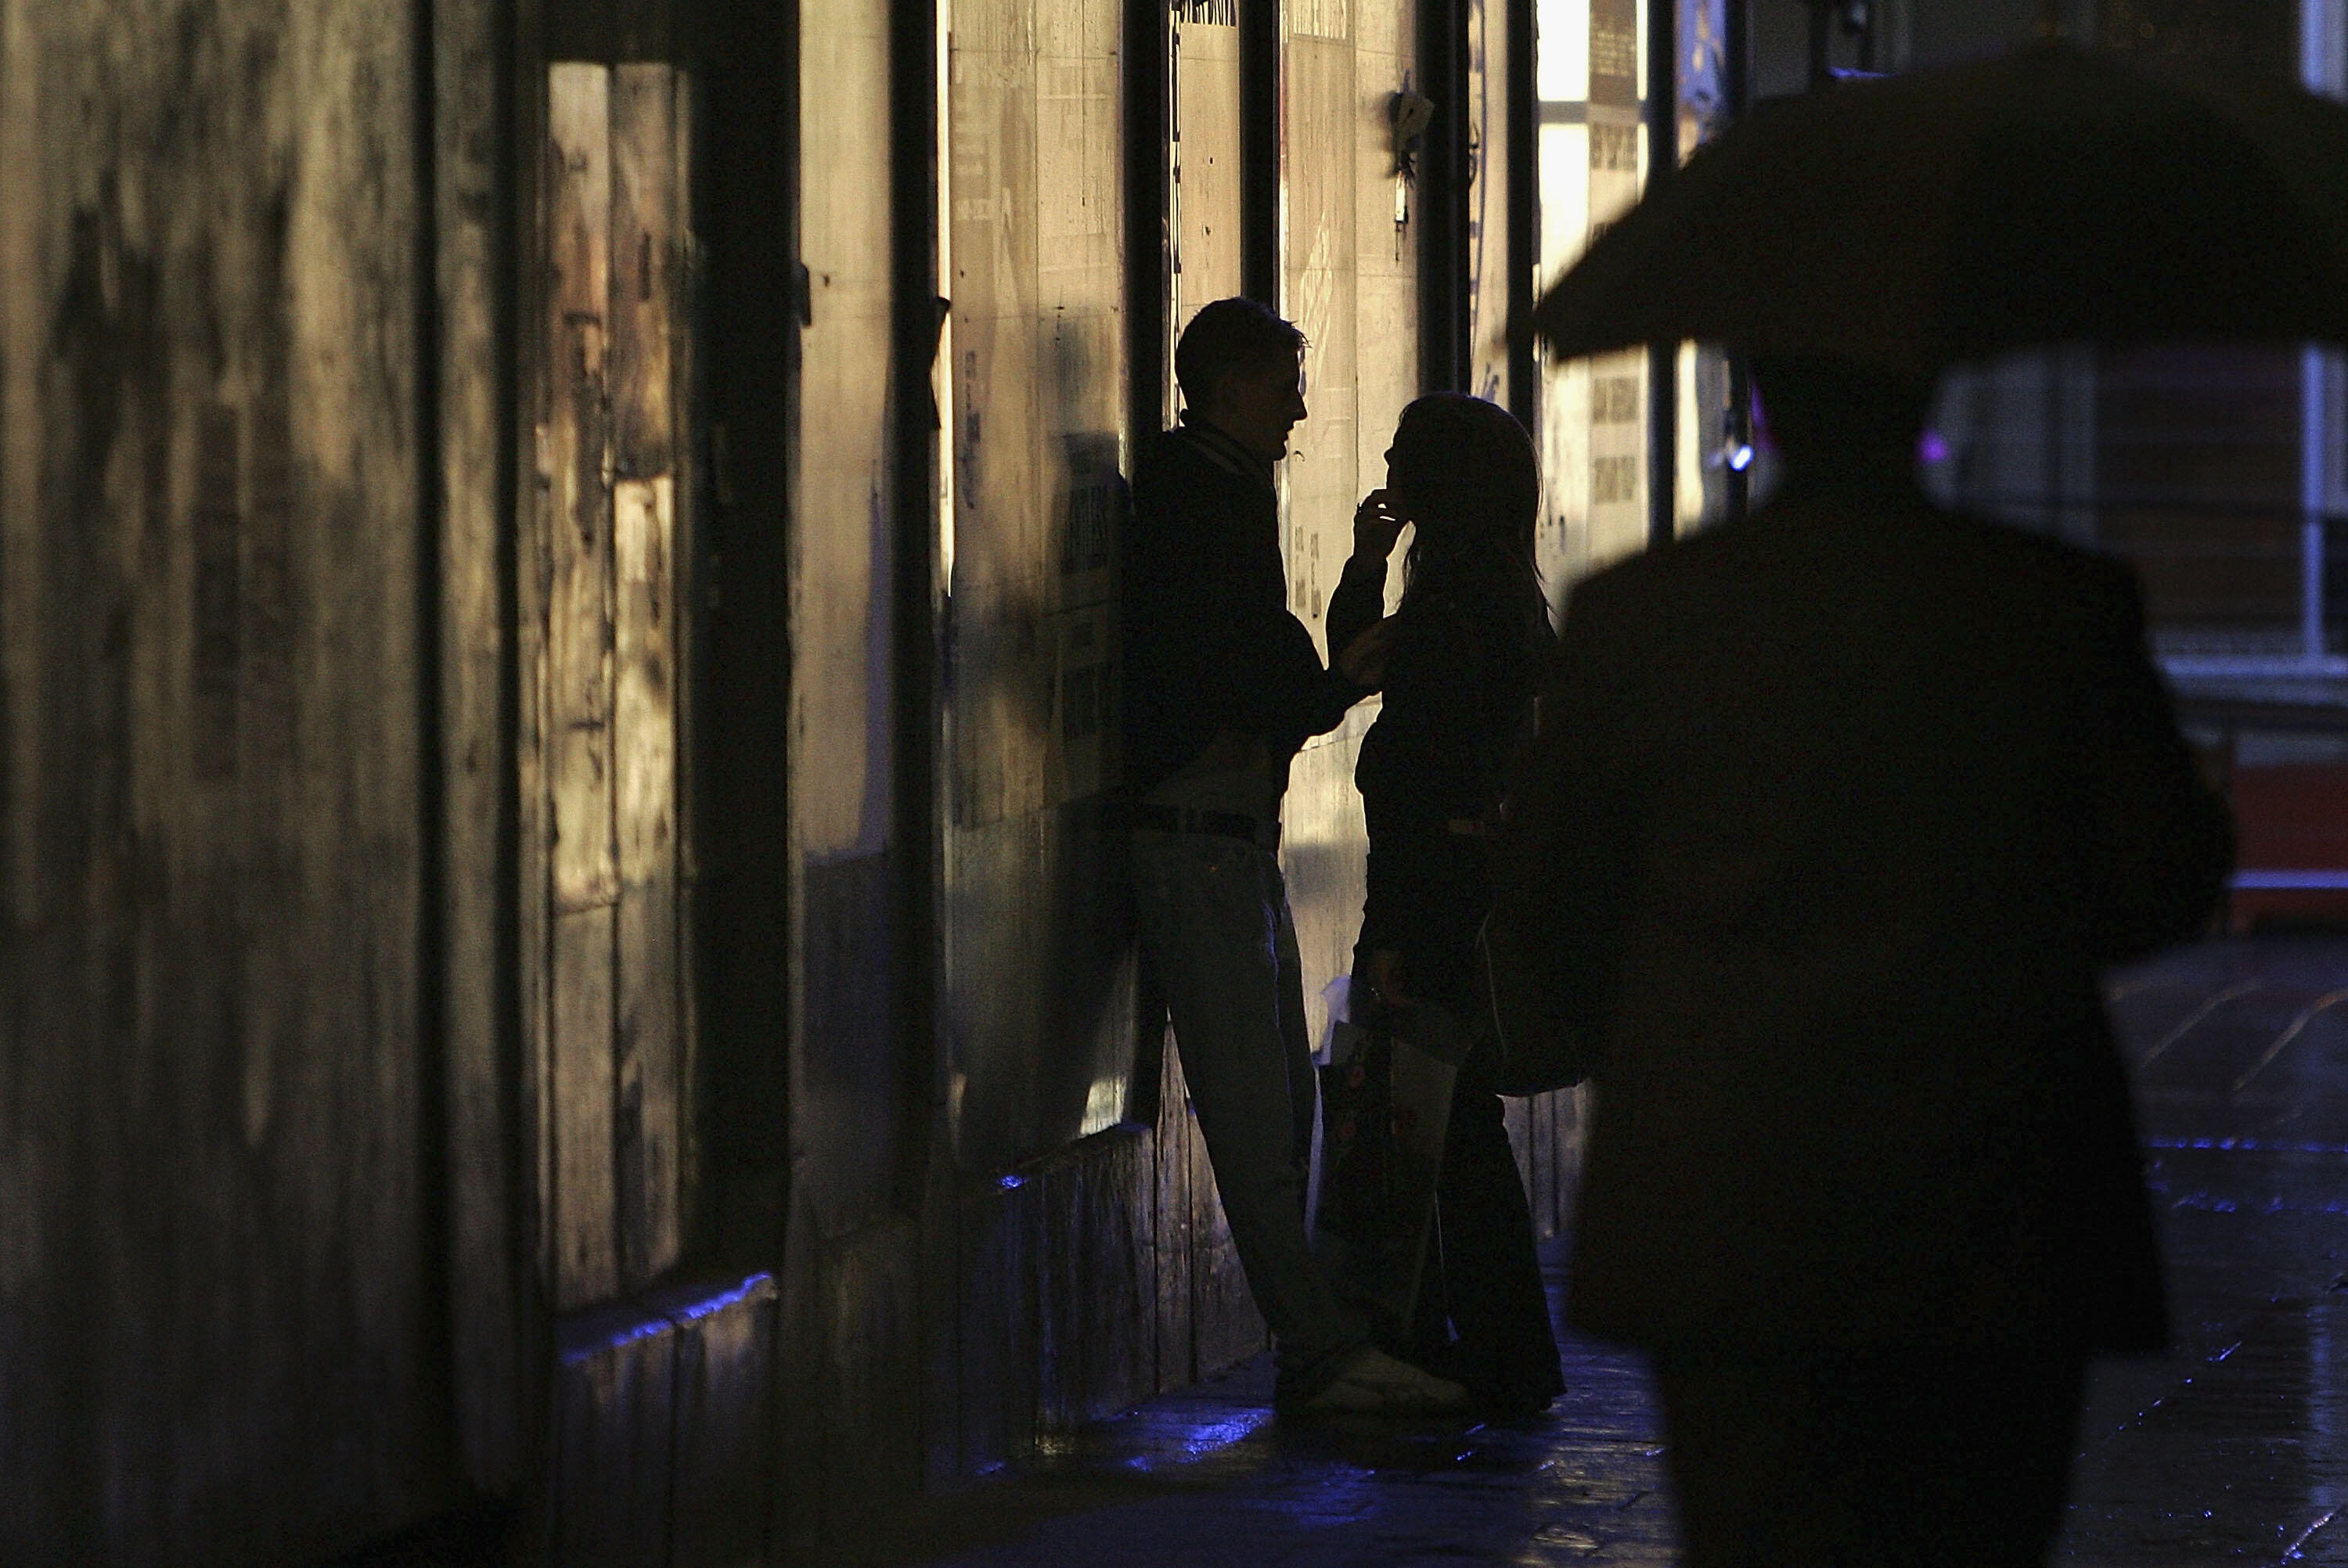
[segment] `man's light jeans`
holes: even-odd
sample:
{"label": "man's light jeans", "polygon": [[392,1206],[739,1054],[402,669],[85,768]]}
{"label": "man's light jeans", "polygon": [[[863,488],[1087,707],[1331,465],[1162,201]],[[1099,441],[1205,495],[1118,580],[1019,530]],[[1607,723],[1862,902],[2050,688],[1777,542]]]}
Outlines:
{"label": "man's light jeans", "polygon": [[1334,1378],[1351,1353],[1368,1340],[1366,1323],[1340,1296],[1309,1250],[1304,1205],[1318,1086],[1305,1027],[1297,947],[1282,875],[1272,851],[1234,836],[1137,830],[1133,856],[1143,954],[1167,999],[1178,1050],[1230,1228],[1253,1297],[1273,1332],[1282,1398],[1309,1398]]}

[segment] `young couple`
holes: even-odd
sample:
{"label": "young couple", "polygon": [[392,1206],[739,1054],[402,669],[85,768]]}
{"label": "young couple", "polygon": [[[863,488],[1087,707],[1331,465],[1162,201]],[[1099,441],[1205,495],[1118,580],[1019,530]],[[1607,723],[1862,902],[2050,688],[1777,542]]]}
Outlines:
{"label": "young couple", "polygon": [[[1530,439],[1503,409],[1457,394],[1424,397],[1406,409],[1388,455],[1388,480],[1355,513],[1355,549],[1328,610],[1329,667],[1288,605],[1272,471],[1303,415],[1301,333],[1260,303],[1233,298],[1205,306],[1182,333],[1175,360],[1186,413],[1139,467],[1127,559],[1125,633],[1130,825],[1144,956],[1163,995],[1235,1245],[1277,1346],[1278,1408],[1290,1414],[1535,1413],[1563,1391],[1526,1201],[1484,1063],[1461,1065],[1437,1181],[1437,1235],[1417,1319],[1375,1344],[1361,1303],[1309,1245],[1304,1200],[1318,1097],[1295,941],[1277,857],[1280,805],[1293,754],[1374,691],[1385,697],[1356,767],[1370,838],[1367,903],[1356,956],[1355,1015],[1435,1000],[1462,1011],[1472,939],[1488,901],[1485,859],[1507,755],[1519,742],[1550,632],[1532,557],[1540,488]],[[1389,560],[1406,524],[1414,528],[1400,609],[1382,615]]]}

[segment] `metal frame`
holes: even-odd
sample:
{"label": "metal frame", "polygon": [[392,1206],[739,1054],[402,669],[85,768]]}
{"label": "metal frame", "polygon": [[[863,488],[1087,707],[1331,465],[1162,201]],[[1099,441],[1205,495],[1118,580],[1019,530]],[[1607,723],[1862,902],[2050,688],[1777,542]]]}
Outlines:
{"label": "metal frame", "polygon": [[1283,68],[1280,0],[1240,0],[1241,64],[1241,281],[1245,295],[1280,310],[1285,241],[1282,231],[1283,153],[1282,134]]}
{"label": "metal frame", "polygon": [[1468,390],[1471,373],[1471,329],[1468,290],[1469,159],[1468,110],[1470,80],[1467,0],[1422,0],[1418,14],[1418,55],[1422,90],[1437,106],[1418,158],[1417,204],[1421,355],[1419,384],[1423,392]]}
{"label": "metal frame", "polygon": [[1536,0],[1498,0],[1506,8],[1507,60],[1505,116],[1508,150],[1507,235],[1509,268],[1508,312],[1510,343],[1507,394],[1509,409],[1538,440],[1541,376],[1539,347],[1523,327],[1536,302],[1540,241],[1539,211],[1539,148]]}
{"label": "metal frame", "polygon": [[1173,415],[1169,314],[1169,254],[1168,140],[1170,129],[1172,12],[1165,0],[1127,0],[1124,9],[1125,222],[1129,438],[1136,461],[1141,446],[1164,428]]}
{"label": "metal frame", "polygon": [[[1643,110],[1648,142],[1648,171],[1641,200],[1648,199],[1672,179],[1678,162],[1677,0],[1644,0],[1643,10],[1646,22],[1646,85]],[[1678,343],[1649,344],[1647,384],[1649,405],[1647,421],[1648,541],[1650,548],[1673,539],[1677,529]]]}
{"label": "metal frame", "polygon": [[[1743,466],[1729,465],[1725,480],[1725,517],[1729,519],[1741,518],[1750,511],[1752,425],[1749,365],[1744,354],[1730,354],[1727,361],[1729,403],[1726,435],[1731,446],[1747,455]],[[1724,109],[1731,124],[1749,112],[1752,97],[1753,74],[1750,0],[1723,0]]]}
{"label": "metal frame", "polygon": [[932,1115],[945,1066],[941,1040],[942,852],[941,812],[942,600],[939,577],[939,417],[929,383],[943,323],[938,287],[938,0],[893,0],[891,11],[893,440],[891,480],[893,534],[890,657],[895,710],[891,854],[892,962],[891,1023],[907,1081],[901,1085],[905,1140],[895,1202],[900,1214],[919,1214],[927,1180]]}

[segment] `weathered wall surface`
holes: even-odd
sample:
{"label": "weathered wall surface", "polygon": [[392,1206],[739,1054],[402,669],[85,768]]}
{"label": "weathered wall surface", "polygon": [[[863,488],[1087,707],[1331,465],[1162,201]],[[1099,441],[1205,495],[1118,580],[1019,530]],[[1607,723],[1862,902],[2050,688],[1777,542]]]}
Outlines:
{"label": "weathered wall surface", "polygon": [[[1133,330],[1271,276],[1315,344],[1285,539],[1299,613],[1317,624],[1398,411],[1416,390],[1417,246],[1397,218],[1387,103],[1412,67],[1407,0],[1286,7],[1284,239],[1246,253],[1250,106],[1240,6],[1190,0],[1145,40],[1126,0],[946,0],[938,77],[940,363],[919,364],[898,310],[909,112],[891,8],[852,0],[644,8],[463,1],[350,9],[260,0],[0,0],[0,1562],[313,1562],[485,1490],[520,1498],[550,1559],[732,1563],[846,1529],[859,1514],[1262,1348],[1175,1057],[1139,999],[1121,863],[1097,806],[1117,778],[1116,554],[1137,430]],[[1297,763],[1289,863],[1314,989],[1346,965],[1362,889],[1352,758],[1369,708]],[[1129,210],[1134,51],[1175,51],[1167,210]],[[898,685],[909,544],[938,557],[939,708]],[[938,845],[903,834],[908,741],[937,744]],[[1555,1103],[1517,1116],[1546,1215],[1571,1118]],[[901,440],[937,401],[935,506],[909,496]],[[933,852],[941,910],[933,953],[906,897]],[[728,315],[695,316],[712,234]],[[905,1001],[935,962],[935,1018]],[[705,845],[726,880],[696,897]]]}
{"label": "weathered wall surface", "polygon": [[922,1482],[924,1344],[920,1217],[923,1179],[910,1142],[931,1113],[922,1065],[911,1061],[890,998],[922,956],[892,951],[891,856],[923,848],[893,845],[893,768],[899,721],[891,656],[895,530],[935,524],[897,515],[892,487],[891,397],[919,395],[892,361],[891,10],[855,0],[802,0],[799,26],[799,256],[807,271],[791,494],[790,886],[791,1013],[778,1037],[790,1050],[789,1208],[781,1272],[786,1528],[801,1540]]}
{"label": "weathered wall surface", "polygon": [[9,0],[0,16],[0,1557],[12,1564],[304,1561],[413,1518],[451,1495],[453,1480],[429,1253],[425,980],[426,560],[431,551],[419,313],[424,293],[417,21],[412,7]]}
{"label": "weathered wall surface", "polygon": [[1081,806],[1115,782],[1114,552],[1130,463],[1125,381],[1121,11],[1115,0],[1029,7],[968,2],[953,9],[948,92],[952,401],[949,610],[951,823],[947,842],[950,1105],[956,1165],[983,1174],[1112,1126],[1124,1117],[1133,1056],[1132,976],[1111,840]]}

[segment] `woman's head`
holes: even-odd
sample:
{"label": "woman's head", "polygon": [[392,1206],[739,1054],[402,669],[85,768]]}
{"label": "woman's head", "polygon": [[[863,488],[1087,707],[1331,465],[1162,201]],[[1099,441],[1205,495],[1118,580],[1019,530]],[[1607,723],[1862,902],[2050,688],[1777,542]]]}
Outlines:
{"label": "woman's head", "polygon": [[1406,407],[1388,454],[1388,491],[1416,529],[1409,563],[1414,584],[1432,573],[1447,579],[1455,569],[1539,586],[1533,549],[1542,489],[1532,440],[1513,415],[1488,400],[1447,392],[1422,397]]}

